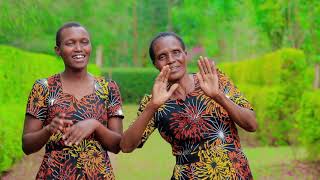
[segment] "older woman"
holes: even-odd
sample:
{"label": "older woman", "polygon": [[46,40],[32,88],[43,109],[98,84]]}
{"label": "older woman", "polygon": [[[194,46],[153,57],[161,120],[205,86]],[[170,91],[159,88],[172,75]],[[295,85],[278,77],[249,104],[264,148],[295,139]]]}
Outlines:
{"label": "older woman", "polygon": [[252,179],[252,175],[246,158],[241,148],[240,141],[237,131],[236,124],[248,131],[252,132],[256,130],[257,126],[255,115],[251,106],[248,101],[244,98],[229,79],[221,71],[217,70],[214,63],[206,58],[200,57],[198,64],[200,73],[194,74],[188,74],[186,68],[186,58],[187,54],[184,43],[180,37],[173,33],[161,33],[150,43],[149,53],[154,65],[160,72],[154,83],[152,94],[144,97],[141,101],[137,120],[127,129],[123,135],[120,146],[123,152],[130,152],[144,144],[156,127],[162,136],[172,147],[173,155],[176,156],[176,164],[173,172],[172,179]]}
{"label": "older woman", "polygon": [[114,81],[107,82],[102,78],[94,77],[87,72],[87,66],[91,52],[91,44],[89,34],[85,28],[77,23],[67,23],[58,30],[56,36],[56,45],[55,50],[57,55],[61,57],[65,65],[64,71],[44,79],[40,79],[36,81],[31,92],[28,101],[23,136],[23,150],[27,155],[36,152],[46,145],[44,158],[39,171],[37,175],[37,179],[114,179],[114,176],[107,152],[107,150],[117,154],[120,150],[119,144],[121,139],[122,129],[122,120],[123,116],[121,108],[121,99],[118,87]]}

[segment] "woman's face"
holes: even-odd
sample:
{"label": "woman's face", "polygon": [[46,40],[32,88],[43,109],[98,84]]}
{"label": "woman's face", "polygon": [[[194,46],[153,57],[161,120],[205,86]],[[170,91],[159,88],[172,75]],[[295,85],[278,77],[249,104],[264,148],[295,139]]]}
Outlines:
{"label": "woman's face", "polygon": [[62,57],[63,60],[65,64],[66,68],[77,69],[77,70],[84,69],[87,65],[88,64],[91,51],[91,44],[89,35],[87,31],[82,27],[71,27],[69,28],[64,29],[61,31],[60,42],[60,46],[55,48],[57,54]]}
{"label": "woman's face", "polygon": [[177,39],[173,36],[164,36],[166,37],[162,37],[155,41],[153,48],[155,56],[155,66],[160,72],[164,66],[168,65],[170,69],[169,81],[177,81],[181,79],[186,73],[186,57],[187,53],[186,52],[182,47],[178,39]]}

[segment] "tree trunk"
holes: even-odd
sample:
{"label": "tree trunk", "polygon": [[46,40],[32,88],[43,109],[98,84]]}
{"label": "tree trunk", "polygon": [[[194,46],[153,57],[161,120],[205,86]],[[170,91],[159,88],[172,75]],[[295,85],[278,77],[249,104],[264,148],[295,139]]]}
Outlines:
{"label": "tree trunk", "polygon": [[315,73],[314,84],[314,88],[317,89],[320,87],[320,76],[319,78],[320,74],[320,67],[319,63],[316,63],[315,66]]}
{"label": "tree trunk", "polygon": [[103,66],[103,46],[101,45],[99,45],[96,51],[96,61],[95,61],[97,66],[100,68],[104,67]]}

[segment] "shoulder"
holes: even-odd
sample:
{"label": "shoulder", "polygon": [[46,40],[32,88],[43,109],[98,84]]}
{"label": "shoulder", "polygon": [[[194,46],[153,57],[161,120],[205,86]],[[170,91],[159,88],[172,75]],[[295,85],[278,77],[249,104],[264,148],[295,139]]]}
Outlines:
{"label": "shoulder", "polygon": [[145,108],[147,104],[148,104],[152,97],[152,95],[146,94],[145,94],[140,101],[139,106],[139,111],[143,111]]}
{"label": "shoulder", "polygon": [[117,81],[115,81],[111,79],[107,79],[104,77],[94,77],[97,83],[103,86],[107,86],[105,87],[110,86],[112,87],[113,86],[118,86],[116,82]]}

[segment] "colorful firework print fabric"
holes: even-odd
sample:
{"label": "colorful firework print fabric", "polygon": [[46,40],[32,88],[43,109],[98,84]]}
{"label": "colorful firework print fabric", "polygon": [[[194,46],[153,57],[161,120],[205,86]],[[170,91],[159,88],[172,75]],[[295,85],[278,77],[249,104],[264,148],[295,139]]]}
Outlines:
{"label": "colorful firework print fabric", "polygon": [[[62,112],[66,114],[66,119],[70,119],[75,123],[88,119],[93,118],[99,121],[106,126],[109,117],[118,117],[123,118],[121,97],[117,84],[113,81],[106,82],[104,78],[95,78],[95,92],[85,96],[78,100],[73,95],[63,92],[60,75],[58,74],[45,79],[41,79],[36,81],[30,94],[28,101],[26,113],[35,117],[43,122],[43,126],[48,125],[51,121],[58,113]],[[51,136],[46,144],[44,157],[38,173],[35,179],[115,179],[110,161],[107,152],[96,139],[94,133],[85,139],[78,145],[66,146],[63,141],[61,133],[56,133]]]}
{"label": "colorful firework print fabric", "polygon": [[[193,75],[196,85],[194,91],[188,94],[185,100],[169,100],[157,110],[153,118],[149,123],[142,137],[140,146],[141,148],[153,131],[157,128],[162,137],[172,146],[172,152],[176,159],[176,164],[173,171],[172,179],[182,180],[189,179],[252,179],[252,175],[249,166],[248,161],[241,148],[240,141],[235,123],[230,118],[226,110],[212,99],[205,95],[200,86],[197,77]],[[219,83],[219,87],[229,99],[240,106],[248,109],[253,110],[250,104],[228,78],[220,71],[218,71]],[[151,95],[146,95],[142,100],[138,111],[138,115],[143,111],[146,105],[151,99]]]}

